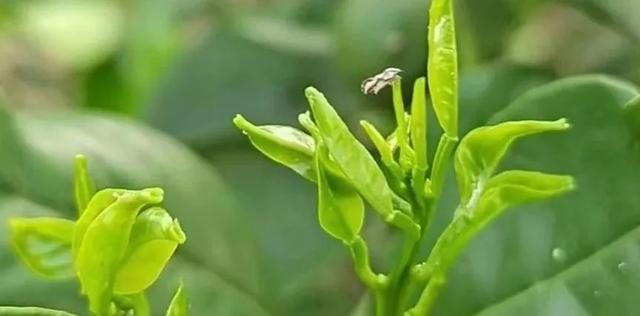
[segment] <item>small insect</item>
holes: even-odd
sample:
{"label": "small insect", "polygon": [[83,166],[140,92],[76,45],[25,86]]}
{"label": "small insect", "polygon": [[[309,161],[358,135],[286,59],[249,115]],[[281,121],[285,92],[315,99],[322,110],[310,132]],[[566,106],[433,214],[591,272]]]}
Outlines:
{"label": "small insect", "polygon": [[398,74],[403,70],[396,68],[391,67],[387,68],[380,73],[372,77],[368,78],[363,81],[361,85],[361,89],[364,94],[377,94],[380,90],[389,85],[397,78],[401,78]]}

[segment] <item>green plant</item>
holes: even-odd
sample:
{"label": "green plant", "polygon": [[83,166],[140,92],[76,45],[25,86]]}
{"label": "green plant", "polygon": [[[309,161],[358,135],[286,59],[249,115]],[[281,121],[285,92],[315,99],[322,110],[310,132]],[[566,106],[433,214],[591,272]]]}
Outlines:
{"label": "green plant", "polygon": [[[53,279],[64,279],[76,276],[80,284],[82,294],[88,298],[90,314],[99,315],[129,315],[142,316],[150,314],[145,292],[157,279],[178,246],[187,240],[177,220],[172,218],[166,210],[158,205],[163,201],[164,193],[161,188],[149,188],[141,190],[105,189],[96,192],[94,181],[89,177],[85,156],[77,155],[75,162],[74,194],[78,217],[76,221],[59,218],[40,217],[36,218],[12,218],[9,222],[12,246],[25,265],[42,277]],[[28,307],[2,307],[3,315],[71,315],[64,312]],[[167,315],[176,316],[187,314],[187,301],[181,284],[167,311]]]}
{"label": "green plant", "polygon": [[[239,115],[234,120],[235,125],[244,132],[255,147],[269,158],[288,167],[318,186],[318,216],[321,227],[331,236],[341,241],[350,250],[356,274],[374,295],[376,315],[396,315],[415,316],[428,315],[447,278],[447,274],[460,253],[473,237],[509,207],[557,196],[574,188],[573,177],[525,170],[510,170],[498,172],[500,163],[512,144],[521,137],[546,132],[567,130],[570,126],[565,119],[550,121],[514,121],[476,128],[465,135],[458,145],[458,66],[452,0],[434,0],[431,5],[429,23],[428,82],[434,111],[443,133],[432,158],[427,155],[426,79],[420,78],[415,81],[410,114],[406,113],[402,94],[401,79],[393,68],[363,82],[363,92],[376,91],[391,84],[396,127],[393,133],[385,138],[370,122],[360,122],[379,154],[380,164],[353,135],[322,93],[310,86],[305,91],[311,111],[302,114],[297,118],[308,134],[292,127],[275,125],[256,126]],[[389,273],[375,273],[369,262],[369,247],[361,235],[365,212],[364,200],[387,223],[404,232],[405,236],[399,257]],[[447,169],[454,149],[453,162],[460,198],[450,222],[438,238],[426,259],[422,259],[421,246],[437,212]]]}

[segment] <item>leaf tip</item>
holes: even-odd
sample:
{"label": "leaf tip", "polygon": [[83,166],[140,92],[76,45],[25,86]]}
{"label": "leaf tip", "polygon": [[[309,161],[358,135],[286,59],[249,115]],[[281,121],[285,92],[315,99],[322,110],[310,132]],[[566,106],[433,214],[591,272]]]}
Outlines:
{"label": "leaf tip", "polygon": [[86,170],[87,164],[87,160],[85,155],[83,154],[77,154],[74,156],[74,160],[77,168],[78,167],[85,168]]}
{"label": "leaf tip", "polygon": [[240,129],[243,130],[243,127],[249,122],[240,114],[236,114],[232,120],[235,126]]}
{"label": "leaf tip", "polygon": [[149,203],[154,204],[162,202],[164,197],[164,191],[163,189],[158,187],[153,187],[155,188],[148,188],[141,191],[141,196],[149,202]]}
{"label": "leaf tip", "polygon": [[574,177],[570,176],[566,176],[566,183],[565,188],[566,186],[566,191],[572,191],[576,189],[577,189],[577,184]]}
{"label": "leaf tip", "polygon": [[173,239],[179,243],[179,244],[183,244],[186,240],[186,235],[182,229],[179,222],[177,218],[173,220],[173,224],[171,228],[171,232]]}
{"label": "leaf tip", "polygon": [[558,130],[566,130],[570,128],[571,128],[571,124],[569,122],[566,118],[561,118],[553,122],[557,127]]}
{"label": "leaf tip", "polygon": [[310,87],[305,88],[305,96],[310,100],[316,97],[318,97],[318,95],[322,95],[322,93],[312,86],[308,86]]}

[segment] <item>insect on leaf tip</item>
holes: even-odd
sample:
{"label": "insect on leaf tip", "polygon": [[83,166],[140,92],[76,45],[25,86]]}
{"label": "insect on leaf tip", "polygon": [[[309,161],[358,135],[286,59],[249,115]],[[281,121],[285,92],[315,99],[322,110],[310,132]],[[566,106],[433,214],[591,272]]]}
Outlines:
{"label": "insect on leaf tip", "polygon": [[361,91],[365,94],[376,94],[385,87],[391,85],[394,80],[402,78],[398,75],[403,71],[401,69],[393,67],[388,67],[381,72],[375,75],[364,80],[361,85]]}

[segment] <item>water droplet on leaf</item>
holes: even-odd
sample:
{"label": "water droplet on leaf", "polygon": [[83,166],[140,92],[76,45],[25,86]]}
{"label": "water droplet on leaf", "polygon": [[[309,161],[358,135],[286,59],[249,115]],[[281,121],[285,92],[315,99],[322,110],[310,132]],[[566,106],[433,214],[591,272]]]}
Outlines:
{"label": "water droplet on leaf", "polygon": [[561,248],[554,248],[552,251],[552,257],[554,261],[561,263],[567,260],[567,254],[565,250]]}

